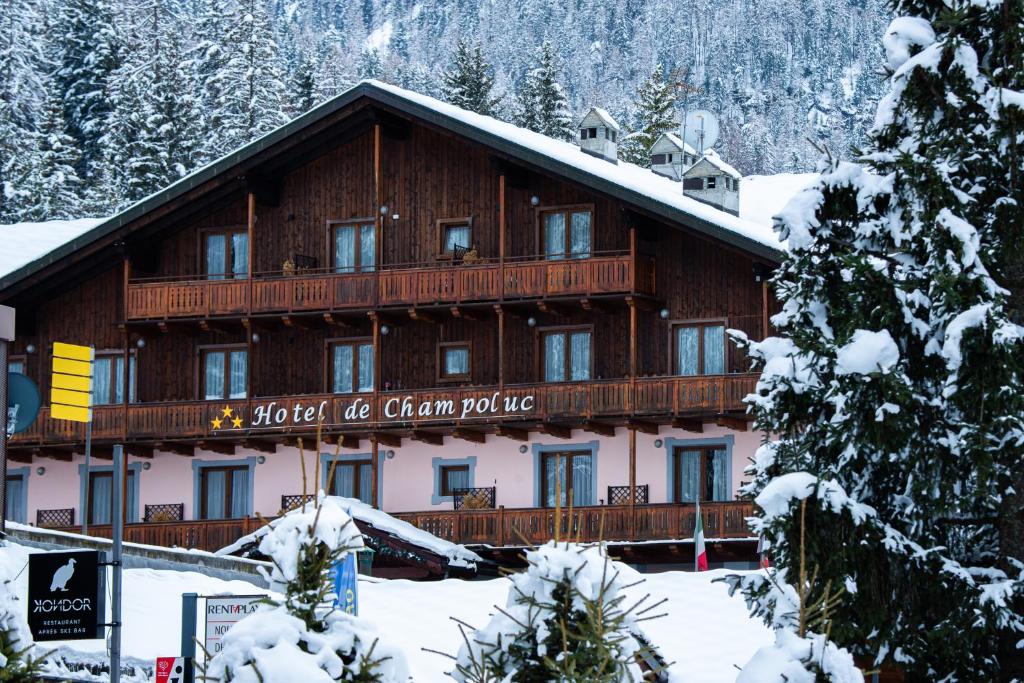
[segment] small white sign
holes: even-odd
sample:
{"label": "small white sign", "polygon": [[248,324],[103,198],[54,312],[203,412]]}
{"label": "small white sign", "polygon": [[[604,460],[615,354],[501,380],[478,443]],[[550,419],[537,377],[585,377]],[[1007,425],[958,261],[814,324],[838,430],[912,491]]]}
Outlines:
{"label": "small white sign", "polygon": [[226,596],[210,597],[206,599],[205,634],[205,648],[208,656],[212,657],[221,651],[221,640],[224,634],[236,623],[246,616],[255,612],[263,595],[247,595],[245,596]]}
{"label": "small white sign", "polygon": [[11,341],[15,340],[15,309],[11,307],[0,305],[0,340]]}

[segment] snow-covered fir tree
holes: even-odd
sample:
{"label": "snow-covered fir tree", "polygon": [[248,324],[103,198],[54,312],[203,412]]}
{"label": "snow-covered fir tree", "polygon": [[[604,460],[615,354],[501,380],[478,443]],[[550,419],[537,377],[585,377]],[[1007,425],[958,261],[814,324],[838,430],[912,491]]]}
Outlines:
{"label": "snow-covered fir tree", "polygon": [[645,167],[650,164],[650,149],[663,133],[676,130],[679,126],[676,117],[676,86],[666,80],[663,64],[658,64],[648,79],[643,82],[638,89],[631,119],[627,134],[623,136],[619,149],[620,159]]}
{"label": "snow-covered fir tree", "polygon": [[537,50],[534,64],[525,77],[522,85],[516,95],[516,124],[557,139],[571,140],[575,137],[574,118],[565,92],[559,81],[560,70],[554,48],[550,42],[544,41]]}
{"label": "snow-covered fir tree", "polygon": [[81,152],[81,157],[77,169],[88,185],[99,171],[97,165],[103,162],[101,139],[105,132],[108,118],[113,107],[110,97],[113,76],[122,60],[121,37],[118,31],[112,2],[108,0],[61,0],[60,11],[51,41],[53,47],[59,50],[56,68],[57,85],[63,98],[63,115],[67,130]]}
{"label": "snow-covered fir tree", "polygon": [[45,84],[54,67],[44,58],[48,52],[45,40],[47,28],[38,3],[27,0],[9,0],[0,5],[0,99],[7,104],[9,117],[12,123],[22,129],[33,130],[40,119],[45,97]]}
{"label": "snow-covered fir tree", "polygon": [[471,47],[469,43],[460,40],[456,45],[450,68],[443,76],[442,97],[447,101],[459,107],[484,115],[493,115],[502,97],[493,94],[494,82],[493,69],[484,57],[482,48],[479,42]]}
{"label": "snow-covered fir tree", "polygon": [[[32,652],[33,644],[30,631],[23,615],[26,609],[17,598],[13,584],[13,578],[4,569],[0,574],[0,679],[6,683],[30,683],[40,680],[43,661]],[[0,550],[5,542],[0,541]]]}
{"label": "snow-covered fir tree", "polygon": [[796,197],[779,216],[780,237],[788,241],[789,252],[773,280],[783,308],[773,319],[780,335],[749,346],[762,375],[753,402],[758,428],[779,438],[758,450],[747,490],[759,506],[755,527],[768,537],[775,576],[740,579],[756,613],[775,623],[788,608],[779,598],[778,585],[795,583],[801,500],[806,500],[806,558],[821,580],[845,591],[842,614],[833,621],[829,635],[838,644],[876,661],[894,660],[912,681],[1010,680],[1019,676],[1022,618],[1024,548],[1000,531],[1002,518],[1020,518],[1020,502],[1011,496],[1024,468],[1024,332],[1011,315],[1010,289],[1024,234],[1024,158],[1019,151],[1024,112],[1024,14],[1023,4],[898,0],[897,14],[883,38],[890,85],[878,108],[868,144],[856,163],[827,159],[819,183]]}

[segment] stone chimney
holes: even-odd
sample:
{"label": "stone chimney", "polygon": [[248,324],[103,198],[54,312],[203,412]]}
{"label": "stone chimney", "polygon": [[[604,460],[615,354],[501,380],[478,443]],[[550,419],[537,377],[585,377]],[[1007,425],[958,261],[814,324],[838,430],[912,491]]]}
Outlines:
{"label": "stone chimney", "polygon": [[617,164],[617,139],[620,129],[618,125],[608,112],[598,107],[591,107],[587,114],[583,117],[579,125],[580,137],[580,148],[584,152]]}

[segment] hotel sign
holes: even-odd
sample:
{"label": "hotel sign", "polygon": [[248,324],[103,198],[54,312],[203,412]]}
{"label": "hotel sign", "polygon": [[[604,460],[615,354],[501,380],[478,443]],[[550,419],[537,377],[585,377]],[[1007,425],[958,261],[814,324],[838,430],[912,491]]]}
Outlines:
{"label": "hotel sign", "polygon": [[[415,394],[384,396],[376,398],[379,402],[379,415],[374,414],[372,393],[365,396],[354,395],[345,399],[277,400],[254,401],[248,404],[251,414],[246,417],[244,407],[226,404],[210,422],[211,430],[218,431],[316,426],[318,424],[358,424],[372,422],[406,422],[440,420],[470,420],[474,419],[529,416],[538,408],[535,394],[519,394],[511,395],[495,392],[484,394],[475,392],[471,395]],[[333,412],[332,402],[337,406],[337,413]]]}

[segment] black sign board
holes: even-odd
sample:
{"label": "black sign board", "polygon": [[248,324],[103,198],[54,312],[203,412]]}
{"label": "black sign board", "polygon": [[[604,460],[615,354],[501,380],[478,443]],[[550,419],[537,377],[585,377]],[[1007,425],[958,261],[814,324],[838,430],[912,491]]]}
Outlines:
{"label": "black sign board", "polygon": [[101,565],[107,555],[98,551],[74,551],[66,552],[34,553],[29,555],[28,623],[35,641],[100,639],[105,636],[103,624],[105,615],[105,567]]}

